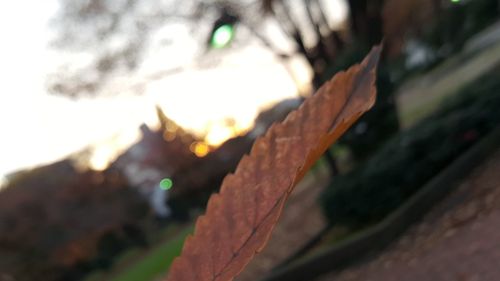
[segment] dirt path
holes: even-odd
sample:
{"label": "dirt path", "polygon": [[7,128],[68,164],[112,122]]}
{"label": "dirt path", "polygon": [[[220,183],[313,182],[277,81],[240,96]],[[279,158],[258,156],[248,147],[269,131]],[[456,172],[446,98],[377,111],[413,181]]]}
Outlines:
{"label": "dirt path", "polygon": [[413,227],[395,243],[373,260],[347,269],[339,273],[332,273],[316,281],[345,281],[350,280],[365,281],[389,281],[393,280],[402,281],[443,281],[447,280],[468,281],[500,281],[500,149],[490,159],[474,170],[462,183],[458,189],[432,210],[420,223]]}

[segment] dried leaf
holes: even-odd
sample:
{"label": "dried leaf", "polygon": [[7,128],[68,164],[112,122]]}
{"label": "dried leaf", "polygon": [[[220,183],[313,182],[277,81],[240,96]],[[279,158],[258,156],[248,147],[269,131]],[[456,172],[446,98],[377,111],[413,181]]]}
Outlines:
{"label": "dried leaf", "polygon": [[380,47],[375,47],[360,65],[353,66],[346,72],[341,72],[319,89],[316,94],[307,99],[296,111],[291,112],[283,122],[271,126],[264,136],[256,140],[249,155],[244,156],[233,174],[228,175],[223,181],[220,192],[210,198],[205,215],[200,217],[197,221],[194,235],[186,240],[181,256],[173,262],[167,281],[215,281],[232,280],[265,245],[277,221],[286,200],[295,185],[326,149],[348,129],[350,125],[374,104],[376,93],[375,85],[376,67],[380,54]]}

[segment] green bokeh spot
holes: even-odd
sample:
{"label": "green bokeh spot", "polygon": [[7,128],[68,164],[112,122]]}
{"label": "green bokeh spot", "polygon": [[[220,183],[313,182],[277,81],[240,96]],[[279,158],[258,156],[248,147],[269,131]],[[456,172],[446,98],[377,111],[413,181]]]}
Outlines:
{"label": "green bokeh spot", "polygon": [[458,3],[461,1],[459,0],[449,0],[453,3]]}
{"label": "green bokeh spot", "polygon": [[217,28],[214,32],[211,39],[211,43],[212,47],[217,48],[221,48],[225,47],[232,41],[234,34],[234,29],[232,25],[228,24],[224,24]]}
{"label": "green bokeh spot", "polygon": [[160,188],[164,190],[169,190],[173,185],[173,183],[171,179],[169,178],[165,178],[160,181]]}

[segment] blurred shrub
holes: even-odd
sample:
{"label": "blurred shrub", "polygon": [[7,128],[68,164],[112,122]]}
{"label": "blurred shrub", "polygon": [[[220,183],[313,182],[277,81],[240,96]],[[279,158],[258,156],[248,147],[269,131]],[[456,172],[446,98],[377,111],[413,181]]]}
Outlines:
{"label": "blurred shrub", "polygon": [[116,171],[110,170],[103,172],[92,171],[78,172],[68,159],[53,164],[16,174],[5,189],[0,192],[0,272],[19,281],[39,280],[41,275],[43,280],[78,280],[90,270],[105,267],[112,263],[116,253],[130,245],[145,245],[146,239],[141,227],[150,220],[148,204],[138,193],[127,185],[124,177]]}
{"label": "blurred shrub", "polygon": [[325,190],[321,200],[324,211],[331,222],[335,224],[342,224],[353,227],[379,220],[394,210],[423,185],[475,142],[499,124],[500,118],[498,111],[500,107],[500,83],[497,72],[468,87],[452,101],[446,104],[437,113],[410,129],[400,133],[385,144],[372,158],[349,173],[335,178],[332,186]]}

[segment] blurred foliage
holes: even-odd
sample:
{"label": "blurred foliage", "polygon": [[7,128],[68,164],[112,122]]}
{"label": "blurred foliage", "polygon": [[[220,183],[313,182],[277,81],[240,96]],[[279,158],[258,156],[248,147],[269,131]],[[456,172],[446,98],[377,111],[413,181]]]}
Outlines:
{"label": "blurred foliage", "polygon": [[108,266],[114,253],[131,245],[144,245],[146,238],[138,226],[148,220],[148,204],[133,190],[129,188],[120,174],[112,170],[105,173],[90,171],[82,173],[75,170],[69,161],[62,161],[50,165],[17,174],[1,193],[0,200],[0,272],[17,280],[36,280],[43,275],[45,280],[73,280],[82,275],[85,270]]}
{"label": "blurred foliage", "polygon": [[449,101],[437,112],[414,127],[398,134],[386,144],[368,161],[347,174],[336,177],[331,187],[325,190],[321,200],[324,211],[331,223],[354,227],[379,220],[394,210],[428,181],[468,148],[500,123],[500,116],[497,111],[500,106],[500,83],[497,71],[464,89],[455,99]]}
{"label": "blurred foliage", "polygon": [[62,276],[60,280],[78,280],[85,276],[90,272],[103,269],[105,270],[110,269],[115,262],[118,255],[122,253],[127,249],[138,246],[143,247],[147,246],[148,243],[145,235],[139,227],[127,223],[126,225],[105,233],[98,239],[96,244],[97,250],[94,256],[87,259],[81,260],[69,268],[66,268],[61,272]]}
{"label": "blurred foliage", "polygon": [[[444,60],[462,49],[466,41],[491,24],[499,18],[500,9],[498,0],[465,1],[457,3],[442,3],[438,5],[436,1],[406,0],[404,1],[385,1],[385,10],[391,4],[400,5],[393,8],[389,14],[383,15],[384,27],[386,35],[387,47],[392,47],[398,39],[390,32],[398,34],[403,38],[418,40],[420,45],[427,47],[427,51],[432,52],[424,63],[413,66],[405,66],[407,51],[398,56],[382,61],[379,67],[377,86],[378,94],[377,101],[373,109],[362,117],[341,139],[340,143],[348,146],[355,160],[360,162],[369,157],[374,152],[388,139],[399,130],[399,122],[393,93],[398,84],[411,75],[420,72],[429,70]],[[322,81],[325,81],[335,73],[344,69],[360,60],[370,47],[367,38],[355,34],[350,46],[341,50],[334,61],[326,68]],[[382,4],[378,1],[367,2],[380,8]]]}

